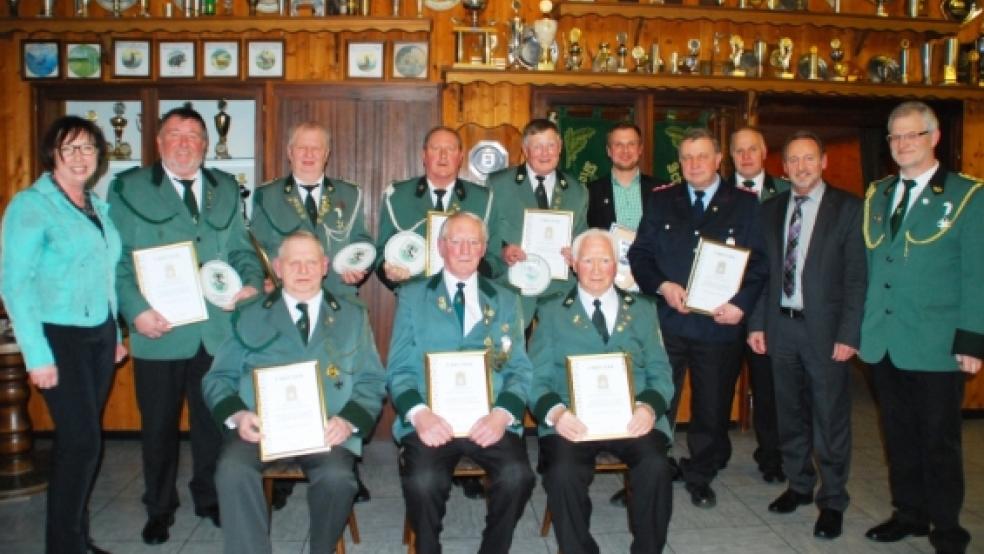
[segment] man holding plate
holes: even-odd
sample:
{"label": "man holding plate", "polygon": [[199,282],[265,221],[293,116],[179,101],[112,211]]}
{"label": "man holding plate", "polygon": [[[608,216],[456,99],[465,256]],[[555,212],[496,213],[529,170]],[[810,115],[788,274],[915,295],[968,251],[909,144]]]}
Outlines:
{"label": "man holding plate", "polygon": [[[478,266],[486,251],[487,236],[484,222],[476,215],[461,211],[449,216],[440,231],[439,248],[444,264],[443,270],[432,277],[401,286],[389,352],[387,383],[397,416],[392,431],[401,448],[401,475],[408,519],[416,538],[416,551],[423,553],[440,552],[439,538],[455,465],[462,456],[468,456],[488,473],[491,485],[488,495],[488,513],[480,553],[508,553],[513,532],[530,495],[534,480],[523,441],[523,419],[532,369],[524,347],[524,325],[517,295],[478,274]],[[461,359],[478,357],[480,378],[474,378],[474,372],[454,364]],[[476,404],[481,404],[483,415],[461,426],[463,412],[471,413]],[[458,385],[462,389],[458,398],[450,395],[434,398],[435,390],[449,390]],[[474,398],[477,392],[480,402],[458,402],[462,398]]]}
{"label": "man holding plate", "polygon": [[331,552],[344,528],[358,487],[353,468],[354,458],[362,452],[362,436],[371,429],[380,411],[384,393],[384,371],[377,352],[365,308],[349,297],[336,297],[321,287],[329,266],[320,238],[304,230],[289,235],[281,244],[273,266],[284,286],[261,300],[241,307],[235,314],[232,336],[223,344],[203,382],[203,391],[216,423],[227,431],[215,478],[222,508],[225,553],[271,551],[268,514],[262,488],[261,443],[271,438],[261,431],[258,407],[284,408],[298,393],[288,389],[286,399],[264,397],[255,390],[251,374],[257,369],[316,360],[317,387],[321,387],[325,422],[318,452],[293,456],[310,482],[307,497],[310,511],[311,552]]}
{"label": "man holding plate", "polygon": [[[190,485],[195,513],[220,525],[214,475],[221,439],[201,395],[201,380],[211,364],[212,355],[230,333],[230,314],[236,302],[253,295],[262,286],[263,274],[247,235],[240,211],[239,185],[230,174],[202,167],[208,145],[207,126],[199,113],[186,105],[164,114],[156,139],[161,161],[145,168],[135,168],[119,174],[109,186],[110,214],[121,234],[124,252],[117,269],[117,287],[121,313],[129,324],[137,403],[140,410],[145,491],[143,499],[149,517],[141,535],[148,545],[167,542],[179,500],[176,488],[180,412],[184,396],[188,399],[194,473]],[[208,283],[225,285],[204,288],[222,293],[203,303],[198,263],[209,265]],[[218,305],[218,298],[231,293],[229,286],[237,281],[245,285]]]}
{"label": "man holding plate", "polygon": [[364,282],[375,256],[372,236],[365,229],[362,192],[357,185],[338,179],[329,179],[325,174],[325,167],[330,154],[330,131],[320,123],[309,121],[294,126],[290,131],[287,152],[291,171],[289,175],[269,182],[257,188],[254,194],[254,206],[250,230],[267,254],[276,253],[283,238],[299,230],[311,232],[318,237],[327,255],[335,261],[324,283],[325,288],[335,296],[356,294],[358,286]]}
{"label": "man holding plate", "polygon": [[616,288],[614,282],[617,269],[616,242],[609,232],[593,228],[578,236],[572,243],[578,282],[566,295],[543,303],[539,310],[539,321],[529,345],[534,372],[529,405],[539,422],[540,464],[558,545],[565,554],[598,553],[600,549],[590,534],[591,502],[587,493],[594,476],[595,456],[602,451],[612,452],[628,465],[632,493],[628,495],[633,554],[660,552],[664,548],[672,509],[672,470],[666,455],[673,434],[666,412],[674,390],[670,365],[664,349],[654,301]]}

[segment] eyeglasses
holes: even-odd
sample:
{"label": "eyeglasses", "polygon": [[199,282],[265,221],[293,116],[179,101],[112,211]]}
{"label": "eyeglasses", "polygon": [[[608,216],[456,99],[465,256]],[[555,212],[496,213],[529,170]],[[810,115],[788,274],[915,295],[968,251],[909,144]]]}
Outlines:
{"label": "eyeglasses", "polygon": [[886,139],[889,144],[899,144],[904,142],[908,143],[914,141],[918,138],[929,134],[929,129],[921,132],[912,132],[896,135],[890,134],[886,136]]}
{"label": "eyeglasses", "polygon": [[91,156],[95,155],[97,151],[97,147],[92,144],[82,144],[80,145],[65,145],[58,148],[59,152],[64,159],[71,156],[75,153],[78,152],[85,156]]}

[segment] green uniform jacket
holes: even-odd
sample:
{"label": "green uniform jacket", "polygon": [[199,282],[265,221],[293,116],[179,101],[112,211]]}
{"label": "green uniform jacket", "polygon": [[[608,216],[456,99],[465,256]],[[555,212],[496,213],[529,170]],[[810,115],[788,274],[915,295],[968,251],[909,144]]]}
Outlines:
{"label": "green uniform jacket", "polygon": [[870,185],[865,198],[863,229],[868,255],[869,282],[861,331],[860,358],[869,363],[876,363],[888,354],[896,367],[909,370],[932,371],[956,371],[955,353],[984,358],[984,199],[984,183],[939,168],[905,217],[895,239],[891,238],[889,221],[894,191],[899,182],[899,177],[889,176]]}
{"label": "green uniform jacket", "polygon": [[[269,182],[256,189],[253,198],[254,202],[250,230],[271,259],[275,258],[282,240],[296,231],[305,230],[315,234],[319,239],[329,258],[333,260],[338,251],[352,243],[363,242],[374,243],[365,226],[362,192],[358,186],[345,181],[324,178],[317,225],[311,223],[292,175]],[[325,282],[325,288],[335,296],[355,295],[358,286],[343,283],[338,273],[331,268]]]}
{"label": "green uniform jacket", "polygon": [[327,417],[340,416],[358,429],[342,446],[357,455],[361,453],[363,437],[371,430],[380,412],[384,395],[384,371],[376,349],[366,310],[358,301],[335,297],[325,292],[311,339],[305,345],[278,290],[272,293],[264,300],[257,300],[240,306],[233,317],[233,334],[222,345],[216,355],[211,368],[202,381],[203,396],[217,424],[224,428],[224,421],[239,410],[257,411],[252,369],[316,360],[323,389],[323,399]]}
{"label": "green uniform jacket", "polygon": [[424,367],[425,353],[491,349],[492,393],[495,406],[508,410],[514,416],[514,423],[508,430],[521,435],[523,419],[531,378],[531,366],[524,347],[525,324],[519,311],[519,300],[515,294],[479,276],[479,295],[483,316],[464,337],[445,286],[442,272],[429,278],[402,286],[399,295],[388,358],[387,383],[397,415],[393,428],[393,436],[398,442],[414,429],[405,416],[410,409],[420,404],[426,404],[427,392]]}
{"label": "green uniform jacket", "polygon": [[[501,258],[501,247],[507,244],[521,245],[524,214],[524,209],[537,209],[538,205],[525,164],[497,171],[488,177],[488,185],[494,194],[494,210],[496,217],[490,224],[490,250],[496,250],[495,263],[492,268],[492,274],[500,284],[517,290],[508,283],[508,268]],[[551,201],[551,209],[573,211],[573,238],[587,229],[588,189],[571,174],[556,171],[556,179]],[[522,297],[523,313],[527,321],[533,318],[537,304],[553,297],[562,296],[577,282],[571,270],[567,280],[553,280],[547,290],[538,297]]]}
{"label": "green uniform jacket", "polygon": [[214,169],[202,169],[204,198],[200,203],[200,215],[197,223],[193,220],[160,163],[144,168],[134,168],[116,175],[109,188],[110,214],[122,238],[123,252],[117,268],[117,290],[120,312],[130,325],[131,353],[136,358],[166,360],[192,358],[201,344],[212,354],[229,335],[229,319],[231,314],[207,302],[208,317],[206,321],[176,327],[158,339],[151,339],[137,333],[133,323],[135,317],[151,307],[139,290],[132,255],[135,250],[189,241],[195,245],[198,263],[216,259],[228,262],[239,274],[245,284],[262,291],[263,273],[247,236],[240,208],[239,185],[231,175]]}
{"label": "green uniform jacket", "polygon": [[[384,191],[379,221],[377,248],[378,277],[390,289],[415,281],[427,279],[424,273],[403,283],[395,284],[386,279],[382,269],[386,242],[394,235],[403,231],[413,231],[426,239],[427,213],[434,210],[429,192],[426,178],[422,176],[394,183]],[[445,197],[444,202],[448,213],[464,211],[474,214],[490,225],[493,212],[493,195],[489,189],[481,185],[458,178],[453,186],[450,198]],[[489,247],[483,265],[493,263],[489,258],[497,255]],[[488,268],[479,268],[484,274]]]}
{"label": "green uniform jacket", "polygon": [[578,287],[574,286],[567,295],[542,304],[539,309],[538,322],[530,343],[530,358],[533,365],[533,380],[530,393],[530,409],[539,423],[537,432],[541,436],[555,434],[555,428],[545,424],[545,418],[550,409],[559,404],[570,406],[567,366],[567,356],[622,352],[628,355],[630,361],[636,401],[648,404],[657,416],[656,429],[672,439],[671,427],[665,414],[674,392],[672,372],[662,340],[655,303],[647,298],[616,289],[620,299],[619,309],[613,332],[605,344],[578,298]]}

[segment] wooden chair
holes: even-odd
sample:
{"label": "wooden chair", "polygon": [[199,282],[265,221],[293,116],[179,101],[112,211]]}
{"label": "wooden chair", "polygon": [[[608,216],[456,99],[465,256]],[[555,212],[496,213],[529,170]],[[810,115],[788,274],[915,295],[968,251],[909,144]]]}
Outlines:
{"label": "wooden chair", "polygon": [[[295,462],[282,460],[274,462],[263,471],[263,488],[269,519],[272,515],[273,484],[275,479],[286,479],[298,481],[307,480],[300,466]],[[353,544],[360,544],[360,536],[356,517],[353,509],[349,514],[347,523]],[[346,554],[344,535],[340,536],[336,545],[336,554]]]}
{"label": "wooden chair", "polygon": [[[626,494],[626,508],[627,519],[631,522],[631,517],[628,510],[629,505],[628,501],[631,495],[631,491],[628,474],[628,466],[615,456],[606,452],[600,452],[596,457],[594,473],[617,473],[621,474]],[[548,506],[545,511],[540,533],[543,538],[548,535],[552,521],[552,514]]]}
{"label": "wooden chair", "polygon": [[[487,491],[489,486],[488,477],[484,469],[468,457],[462,456],[456,465],[453,474],[453,478],[481,478],[483,485]],[[403,544],[407,545],[407,554],[416,554],[415,534],[406,515],[404,521],[403,540]]]}

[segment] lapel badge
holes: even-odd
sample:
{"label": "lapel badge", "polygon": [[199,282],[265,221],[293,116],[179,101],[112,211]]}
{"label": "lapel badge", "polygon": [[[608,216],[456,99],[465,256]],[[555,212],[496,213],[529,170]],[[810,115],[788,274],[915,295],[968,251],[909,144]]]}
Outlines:
{"label": "lapel badge", "polygon": [[510,327],[508,323],[504,323],[501,327],[501,329],[502,333],[506,334],[509,333]]}
{"label": "lapel badge", "polygon": [[626,308],[631,305],[635,301],[634,297],[630,295],[626,295],[625,300],[624,298]]}
{"label": "lapel badge", "polygon": [[922,204],[925,205],[929,205],[930,202],[928,198],[922,198]]}
{"label": "lapel badge", "polygon": [[715,213],[718,211],[718,206],[715,205],[711,207],[711,211]]}
{"label": "lapel badge", "polygon": [[447,311],[448,309],[448,305],[445,296],[442,295],[438,297],[437,304],[438,308],[443,311]]}
{"label": "lapel badge", "polygon": [[936,194],[940,194],[943,192],[943,188],[941,185],[935,184],[933,185],[932,186],[932,191]]}
{"label": "lapel badge", "polygon": [[579,325],[580,321],[580,316],[579,314],[575,314],[573,317],[572,322],[575,325]]}
{"label": "lapel badge", "polygon": [[937,226],[941,229],[945,229],[949,228],[953,224],[949,217],[953,209],[953,205],[951,201],[947,201],[943,203],[944,213],[940,220],[937,222]]}
{"label": "lapel badge", "polygon": [[725,240],[726,244],[730,246],[734,246],[736,243],[735,238],[730,236]]}
{"label": "lapel badge", "polygon": [[521,172],[517,172],[516,177],[515,179],[517,183],[521,183],[523,182],[525,178],[525,174]]}
{"label": "lapel badge", "polygon": [[337,379],[340,373],[338,367],[334,364],[330,364],[326,370],[326,375],[333,379]]}
{"label": "lapel badge", "polygon": [[491,338],[491,337],[486,336],[483,342],[483,343],[485,347],[490,348],[493,346],[493,342]]}
{"label": "lapel badge", "polygon": [[564,304],[566,307],[570,307],[573,303],[574,301],[573,297],[570,297],[570,296],[565,299]]}
{"label": "lapel badge", "polygon": [[615,327],[615,331],[620,333],[624,331],[624,325],[620,324]]}
{"label": "lapel badge", "polygon": [[504,335],[500,337],[501,351],[506,354],[510,353],[512,343],[511,339],[508,335]]}
{"label": "lapel badge", "polygon": [[561,189],[567,189],[568,185],[566,180],[562,177],[561,177],[558,182]]}
{"label": "lapel badge", "polygon": [[336,380],[335,384],[334,382],[334,386],[337,390],[341,390],[342,389],[344,385],[343,381],[339,380]]}

